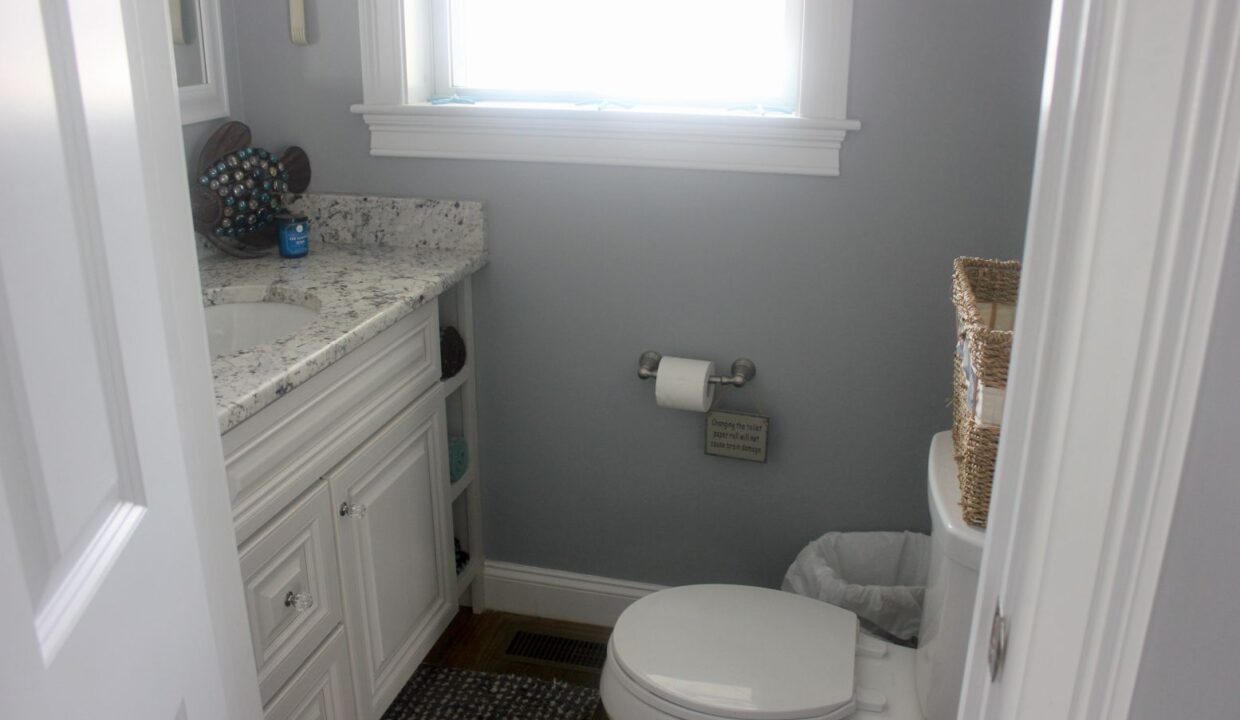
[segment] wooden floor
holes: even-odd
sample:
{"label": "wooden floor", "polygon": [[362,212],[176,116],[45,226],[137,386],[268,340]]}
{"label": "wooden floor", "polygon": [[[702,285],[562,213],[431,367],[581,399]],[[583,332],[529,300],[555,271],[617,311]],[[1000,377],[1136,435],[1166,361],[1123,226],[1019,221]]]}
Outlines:
{"label": "wooden floor", "polygon": [[[511,637],[518,631],[546,633],[564,637],[606,643],[611,633],[610,628],[570,623],[499,612],[486,612],[475,616],[469,608],[462,608],[425,659],[425,663],[496,673],[524,675],[544,679],[554,679],[598,689],[601,672],[576,666],[540,661],[530,661],[504,655]],[[593,720],[607,720],[607,716],[600,705]]]}

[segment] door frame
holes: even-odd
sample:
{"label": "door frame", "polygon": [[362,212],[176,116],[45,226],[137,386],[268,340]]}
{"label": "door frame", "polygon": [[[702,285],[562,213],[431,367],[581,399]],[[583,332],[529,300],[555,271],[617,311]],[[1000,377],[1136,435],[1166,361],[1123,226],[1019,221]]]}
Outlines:
{"label": "door frame", "polygon": [[169,242],[156,246],[154,260],[159,273],[159,289],[176,393],[175,401],[186,457],[198,546],[205,575],[214,583],[207,599],[231,720],[261,720],[262,710],[236,544],[207,343],[197,255],[197,242],[192,229],[188,177],[170,32],[169,4],[122,0],[125,12],[135,104],[140,135],[144,188],[155,211],[146,219],[155,236],[165,235]]}
{"label": "door frame", "polygon": [[[1240,11],[1228,0],[1055,0],[1051,22],[1037,157],[1006,409],[959,718],[1126,718],[1130,709],[1186,454],[1228,238],[1236,216],[1240,171]],[[1006,660],[997,683],[989,679],[987,653],[996,603],[1008,621]]]}

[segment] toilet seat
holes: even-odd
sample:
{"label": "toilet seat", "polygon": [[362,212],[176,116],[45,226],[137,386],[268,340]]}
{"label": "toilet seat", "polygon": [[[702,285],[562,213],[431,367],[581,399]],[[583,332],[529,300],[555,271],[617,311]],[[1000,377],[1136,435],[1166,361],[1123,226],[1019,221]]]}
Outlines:
{"label": "toilet seat", "polygon": [[642,598],[624,612],[612,633],[604,675],[604,694],[622,692],[659,714],[689,720],[833,720],[851,716],[856,708],[854,682],[857,623],[855,614],[818,601],[777,590],[733,585],[700,585],[667,589]]}
{"label": "toilet seat", "polygon": [[[609,658],[605,665],[600,685],[600,692],[609,716],[616,719],[669,720],[735,720],[734,717],[702,713],[667,701],[651,693],[639,685]],[[842,720],[858,717],[851,712],[851,706],[847,706],[825,716],[805,717],[796,720]]]}

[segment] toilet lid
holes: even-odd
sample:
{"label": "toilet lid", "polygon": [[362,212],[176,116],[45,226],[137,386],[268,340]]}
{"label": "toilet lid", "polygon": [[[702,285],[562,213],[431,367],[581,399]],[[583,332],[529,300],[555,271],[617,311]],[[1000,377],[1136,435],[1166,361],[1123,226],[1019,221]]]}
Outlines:
{"label": "toilet lid", "polygon": [[699,585],[665,589],[638,600],[621,615],[611,637],[612,658],[629,677],[656,696],[676,705],[707,714],[750,720],[791,720],[829,716],[852,703],[854,695],[854,665],[857,625],[854,613],[805,597],[771,589],[726,585]]}

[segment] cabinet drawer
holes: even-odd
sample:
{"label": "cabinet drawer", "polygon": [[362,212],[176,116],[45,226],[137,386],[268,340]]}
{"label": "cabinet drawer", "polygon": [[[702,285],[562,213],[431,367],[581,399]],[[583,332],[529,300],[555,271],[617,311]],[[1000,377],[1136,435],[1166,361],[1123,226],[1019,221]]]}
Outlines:
{"label": "cabinet drawer", "polygon": [[356,661],[353,670],[360,720],[378,720],[446,626],[455,610],[454,567],[450,561],[451,533],[445,506],[447,469],[444,402],[439,396],[428,396],[400,414],[327,476],[335,506],[355,511],[334,516],[341,558],[342,583],[350,643]]}
{"label": "cabinet drawer", "polygon": [[[240,561],[253,650],[258,670],[261,695],[266,703],[342,620],[341,594],[334,531],[333,509],[328,485],[321,483],[241,549]],[[298,599],[310,607],[298,607]]]}
{"label": "cabinet drawer", "polygon": [[398,412],[436,384],[440,375],[437,302],[431,301],[222,436],[238,543],[245,540]]}
{"label": "cabinet drawer", "polygon": [[272,701],[266,706],[265,720],[351,720],[355,717],[354,698],[349,667],[349,657],[344,627],[339,626]]}

